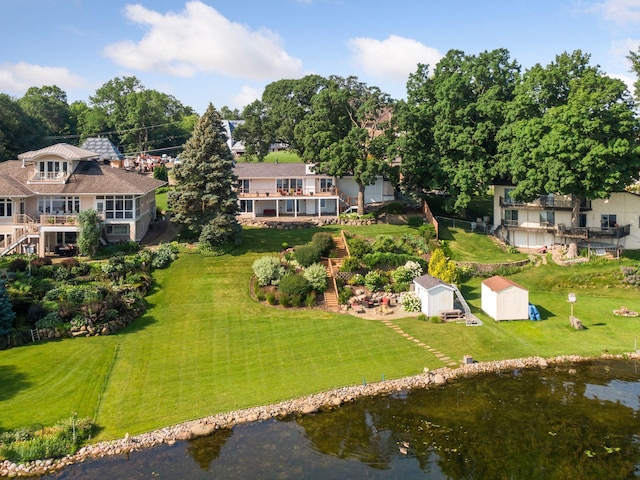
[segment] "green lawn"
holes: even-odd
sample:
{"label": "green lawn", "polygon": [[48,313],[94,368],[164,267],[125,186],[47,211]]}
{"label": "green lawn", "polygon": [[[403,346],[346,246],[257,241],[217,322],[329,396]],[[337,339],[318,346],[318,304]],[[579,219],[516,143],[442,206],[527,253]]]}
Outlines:
{"label": "green lawn", "polygon": [[517,253],[509,253],[499,248],[497,244],[490,236],[478,233],[467,232],[460,228],[440,227],[440,239],[444,241],[446,246],[446,254],[456,261],[484,263],[503,263],[516,261],[526,259],[528,255]]}
{"label": "green lawn", "polygon": [[[156,272],[157,286],[148,298],[150,307],[146,315],[115,336],[44,342],[0,352],[0,430],[39,423],[48,425],[75,412],[80,416],[94,416],[102,429],[98,439],[121,437],[220,412],[283,400],[335,387],[409,375],[442,365],[435,355],[407,340],[379,322],[315,310],[287,310],[263,306],[249,298],[249,284],[252,262],[264,254],[277,251],[284,240],[291,245],[307,243],[318,229],[284,231],[246,228],[244,246],[218,258],[184,253],[169,269]],[[480,279],[473,279],[461,288],[475,312],[486,323],[480,327],[422,322],[413,318],[396,321],[406,331],[456,360],[469,353],[478,361],[535,355],[551,356],[565,354],[597,355],[606,350],[613,353],[633,350],[640,319],[614,317],[610,311],[623,305],[639,311],[640,300],[637,289],[605,288],[620,268],[617,261],[564,268],[553,265],[533,266],[513,276],[514,280],[530,290],[530,298],[542,312],[544,322],[494,322],[480,312]],[[374,225],[350,228],[361,235],[402,234],[414,231],[408,226]],[[588,328],[580,332],[569,328],[567,294],[571,290],[578,294],[575,313]],[[338,226],[324,229],[337,232]]]}

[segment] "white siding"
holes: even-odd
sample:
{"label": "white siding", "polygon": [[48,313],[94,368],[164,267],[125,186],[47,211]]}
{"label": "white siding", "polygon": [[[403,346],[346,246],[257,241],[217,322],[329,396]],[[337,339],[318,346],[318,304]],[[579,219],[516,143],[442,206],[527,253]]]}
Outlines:
{"label": "white siding", "polygon": [[510,320],[525,320],[529,318],[528,313],[528,291],[514,286],[505,288],[497,292],[492,290],[487,286],[483,284],[481,291],[482,297],[481,302],[482,310],[497,321]]}

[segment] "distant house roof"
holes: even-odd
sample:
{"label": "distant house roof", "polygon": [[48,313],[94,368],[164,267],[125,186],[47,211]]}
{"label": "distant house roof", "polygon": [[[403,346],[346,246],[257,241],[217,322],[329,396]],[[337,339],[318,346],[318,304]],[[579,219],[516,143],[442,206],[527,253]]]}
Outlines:
{"label": "distant house roof", "polygon": [[527,290],[521,286],[511,280],[501,276],[496,275],[487,279],[482,282],[483,285],[485,285],[493,291],[495,292],[499,292],[506,289],[511,287],[515,287],[523,290]]}
{"label": "distant house roof", "polygon": [[69,160],[83,160],[96,159],[100,156],[96,152],[85,149],[64,143],[61,143],[33,151],[26,152],[18,155],[18,160],[28,161],[32,161],[45,156],[57,156]]}
{"label": "distant house roof", "polygon": [[452,290],[454,290],[452,286],[432,276],[426,274],[421,276],[414,279],[414,283],[428,290],[438,286],[443,286]]}
{"label": "distant house roof", "polygon": [[243,163],[235,163],[234,172],[238,178],[298,178],[308,176],[319,176],[308,172],[306,164],[301,162],[289,163],[241,162]]}
{"label": "distant house roof", "polygon": [[119,150],[108,138],[96,137],[87,138],[82,145],[83,149],[89,150],[98,154],[101,160],[120,160],[124,159],[124,155]]}

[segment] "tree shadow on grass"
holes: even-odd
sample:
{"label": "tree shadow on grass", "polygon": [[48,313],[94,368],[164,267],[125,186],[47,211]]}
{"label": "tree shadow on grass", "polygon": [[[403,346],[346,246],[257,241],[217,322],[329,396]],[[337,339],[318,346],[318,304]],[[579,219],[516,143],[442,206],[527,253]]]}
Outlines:
{"label": "tree shadow on grass", "polygon": [[19,370],[18,368],[12,365],[4,365],[0,367],[0,384],[3,388],[0,388],[0,401],[8,400],[10,398],[16,395],[19,391],[31,387],[31,382],[27,381],[27,375]]}
{"label": "tree shadow on grass", "polygon": [[144,315],[134,320],[131,324],[130,324],[116,333],[116,335],[125,335],[142,331],[151,325],[157,322],[157,321],[153,316],[149,315]]}

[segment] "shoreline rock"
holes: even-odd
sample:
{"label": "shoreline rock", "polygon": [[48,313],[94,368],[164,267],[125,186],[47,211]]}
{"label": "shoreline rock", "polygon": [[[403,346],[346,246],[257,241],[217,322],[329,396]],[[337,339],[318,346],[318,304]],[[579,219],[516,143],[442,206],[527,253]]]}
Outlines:
{"label": "shoreline rock", "polygon": [[456,368],[442,367],[435,370],[426,369],[423,373],[408,377],[371,383],[343,387],[269,405],[222,413],[174,425],[138,435],[131,436],[127,433],[124,438],[83,446],[74,454],[58,459],[39,460],[23,464],[17,464],[7,461],[0,462],[0,477],[18,477],[43,475],[60,470],[72,464],[81,462],[87,459],[126,454],[160,445],[173,443],[209,435],[220,429],[231,428],[236,425],[251,422],[282,418],[289,415],[306,415],[338,408],[342,405],[363,397],[417,389],[425,389],[441,386],[457,379],[521,369],[538,369],[543,370],[554,364],[577,363],[605,359],[640,359],[640,351],[618,355],[608,354],[595,357],[584,357],[573,355],[568,355],[549,358],[537,357],[470,363]]}

